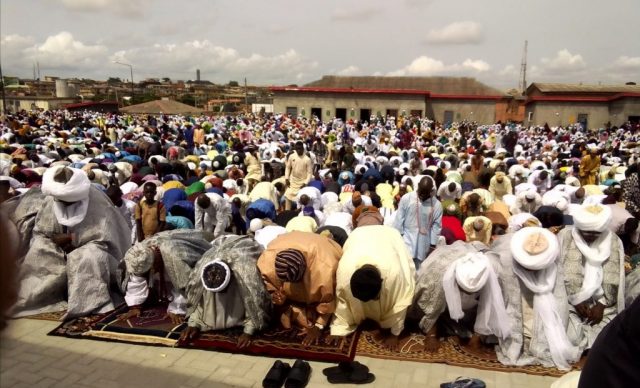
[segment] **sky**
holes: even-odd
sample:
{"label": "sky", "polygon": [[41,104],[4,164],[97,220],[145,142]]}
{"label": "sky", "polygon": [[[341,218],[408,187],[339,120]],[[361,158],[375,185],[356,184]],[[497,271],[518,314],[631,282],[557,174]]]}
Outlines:
{"label": "sky", "polygon": [[556,82],[618,84],[631,81],[640,82],[640,0],[324,0],[320,1],[256,0],[1,0],[0,5],[0,63],[5,76],[33,77],[33,64],[38,62],[41,76],[77,77],[104,80],[110,77],[130,78],[129,68],[112,62],[117,61],[132,64],[135,82],[147,78],[196,79],[196,69],[201,69],[201,79],[219,83],[247,80],[252,85],[302,85],[326,75],[445,76],[473,77],[491,86],[505,90],[518,87],[525,40],[528,40],[527,82]]}

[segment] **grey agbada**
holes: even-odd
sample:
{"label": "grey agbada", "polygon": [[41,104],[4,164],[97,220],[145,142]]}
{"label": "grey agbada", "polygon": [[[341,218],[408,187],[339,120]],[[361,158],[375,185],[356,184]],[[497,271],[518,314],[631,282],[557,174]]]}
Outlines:
{"label": "grey agbada", "polygon": [[10,199],[2,204],[1,210],[15,226],[18,234],[18,249],[17,256],[22,260],[29,249],[37,214],[42,209],[44,201],[46,197],[38,187],[31,189],[24,194]]}
{"label": "grey agbada", "polygon": [[[548,341],[542,324],[534,324],[528,346],[525,346],[525,335],[523,311],[523,298],[525,298],[532,304],[533,295],[521,282],[514,273],[513,269],[515,265],[510,247],[511,240],[514,234],[506,234],[496,239],[492,245],[492,250],[500,255],[501,269],[499,276],[501,280],[502,291],[508,314],[511,318],[511,334],[508,338],[500,340],[496,350],[498,360],[505,365],[523,365],[540,364],[547,367],[552,367],[556,366],[553,361]],[[566,329],[569,317],[568,298],[564,283],[564,274],[561,266],[558,266],[553,293],[557,306],[557,310],[564,329]]]}
{"label": "grey agbada", "polygon": [[128,273],[141,276],[147,273],[153,265],[153,256],[148,249],[155,246],[160,250],[165,271],[174,288],[184,294],[192,270],[203,254],[211,248],[211,242],[212,234],[188,229],[178,229],[158,233],[129,249],[124,258]]}
{"label": "grey agbada", "polygon": [[[127,269],[127,275],[146,276],[153,266],[154,256],[151,247],[157,247],[160,252],[164,269],[174,291],[184,297],[191,272],[198,261],[206,251],[211,248],[212,233],[183,229],[160,232],[135,245],[127,251],[124,258]],[[180,303],[183,310],[184,298]],[[127,298],[131,295],[127,288]],[[130,285],[129,278],[126,285]],[[137,303],[144,300],[136,300]],[[175,300],[171,302],[179,302]]]}
{"label": "grey agbada", "polygon": [[[229,319],[215,316],[229,314],[244,310],[244,317],[238,316],[231,319],[244,322],[243,329],[244,333],[251,335],[266,328],[272,314],[271,298],[267,291],[256,265],[257,260],[263,250],[262,246],[249,236],[225,235],[214,240],[211,249],[205,253],[192,273],[187,287],[189,326],[197,327],[203,331],[217,329],[223,327],[215,327],[211,319],[217,322],[229,322]],[[232,273],[231,282],[224,292],[225,296],[221,304],[216,304],[214,300],[214,293],[204,289],[201,276],[203,268],[217,258],[227,264]],[[232,301],[236,299],[242,300],[243,308],[238,309],[238,306],[229,306],[225,301]]]}
{"label": "grey agbada", "polygon": [[89,191],[89,205],[84,219],[72,228],[74,250],[66,254],[50,239],[55,235],[64,232],[63,227],[59,224],[54,212],[54,198],[49,196],[44,199],[41,209],[35,218],[30,247],[20,267],[20,289],[17,303],[11,313],[17,317],[67,309],[67,318],[110,311],[123,302],[122,293],[122,282],[124,275],[122,259],[130,243],[130,229],[118,211],[111,203],[108,197],[97,188],[91,187]]}

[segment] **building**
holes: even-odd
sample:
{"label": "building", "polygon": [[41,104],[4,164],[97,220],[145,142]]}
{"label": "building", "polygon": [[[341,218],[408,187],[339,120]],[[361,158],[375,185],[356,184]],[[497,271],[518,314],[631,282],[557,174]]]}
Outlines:
{"label": "building", "polygon": [[543,83],[533,83],[526,89],[525,116],[525,125],[541,125],[546,124],[553,126],[581,123],[584,128],[591,129],[604,128],[609,125],[618,126],[628,121],[635,122],[640,122],[640,87],[634,84],[620,85],[594,85]]}
{"label": "building", "polygon": [[508,121],[522,121],[524,111],[518,107],[521,105],[514,97],[479,82],[473,78],[439,77],[387,77],[365,76],[356,77],[334,76],[324,76],[323,78],[300,87],[272,87],[274,111],[291,115],[316,116],[324,120],[336,117],[343,119],[369,120],[373,116],[391,116],[395,117],[412,115],[434,119],[443,123],[450,123],[456,121],[469,120],[485,123],[492,123],[499,120]]}
{"label": "building", "polygon": [[[5,98],[7,106],[5,111],[13,113],[23,110],[29,111],[42,110],[50,110],[61,109],[65,106],[73,103],[77,101],[77,97],[61,97],[39,96],[6,96]],[[0,111],[4,111],[5,106],[2,106],[2,101],[0,98]]]}

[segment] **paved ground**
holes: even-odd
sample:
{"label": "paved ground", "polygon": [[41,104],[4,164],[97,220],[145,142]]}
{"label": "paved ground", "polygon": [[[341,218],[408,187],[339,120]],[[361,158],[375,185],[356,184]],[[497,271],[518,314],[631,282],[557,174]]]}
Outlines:
{"label": "paved ground", "polygon": [[[146,346],[87,340],[75,340],[59,337],[50,337],[45,334],[57,326],[55,322],[22,319],[12,322],[2,335],[0,343],[0,387],[98,387],[102,388],[121,387],[170,388],[187,387],[260,387],[262,379],[275,359],[205,351]],[[484,380],[488,387],[499,387],[528,388],[548,387],[556,378],[534,376],[518,373],[503,373],[448,366],[443,364],[430,364],[357,357],[357,360],[367,365],[377,378],[371,387],[439,387],[440,383],[452,380],[459,376],[472,376]],[[330,386],[321,371],[330,364],[311,362],[313,370],[309,387]]]}

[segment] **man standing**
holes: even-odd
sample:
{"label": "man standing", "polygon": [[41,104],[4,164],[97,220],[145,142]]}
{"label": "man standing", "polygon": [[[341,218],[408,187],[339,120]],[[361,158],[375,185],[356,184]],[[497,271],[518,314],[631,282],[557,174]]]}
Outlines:
{"label": "man standing", "polygon": [[398,337],[404,328],[406,313],[412,302],[415,286],[415,269],[411,258],[399,233],[391,227],[378,225],[354,229],[344,246],[344,253],[340,261],[336,276],[336,289],[337,303],[334,320],[331,326],[331,342],[348,335],[355,331],[360,323],[366,319],[371,319],[377,322],[383,330],[387,331],[384,343],[387,348],[397,351]]}
{"label": "man standing", "polygon": [[595,185],[598,183],[597,180],[600,169],[601,160],[597,152],[597,146],[593,144],[589,144],[587,147],[587,154],[583,156],[580,163],[579,172],[580,182],[582,186],[589,185]]}
{"label": "man standing", "polygon": [[195,230],[203,230],[214,234],[214,238],[216,238],[223,234],[230,222],[232,210],[228,202],[220,195],[213,193],[203,193],[198,196],[195,206]]}
{"label": "man standing", "polygon": [[624,256],[623,245],[619,237],[607,228],[612,216],[611,209],[605,205],[582,205],[573,213],[574,227],[564,229],[560,232],[561,252],[558,262],[564,269],[565,282],[569,303],[569,328],[568,333],[573,343],[579,346],[580,350],[589,350],[602,328],[624,309]]}
{"label": "man standing", "polygon": [[405,194],[401,199],[398,206],[398,211],[395,219],[394,226],[402,235],[407,248],[414,261],[416,269],[420,264],[428,255],[430,251],[435,248],[441,231],[442,214],[443,214],[441,203],[435,197],[434,181],[431,177],[425,176],[420,180],[417,190],[413,192]]}
{"label": "man standing", "polygon": [[122,300],[120,287],[122,278],[119,266],[126,251],[131,244],[130,234],[131,230],[117,210],[100,190],[92,186],[84,172],[78,169],[56,166],[47,170],[43,176],[42,193],[47,195],[36,217],[29,248],[22,262],[20,270],[20,291],[13,313],[19,317],[37,313],[67,309],[66,319],[113,310]]}
{"label": "man standing", "polygon": [[291,210],[292,202],[295,201],[299,190],[310,182],[313,176],[313,163],[309,157],[304,153],[304,146],[302,141],[296,142],[294,147],[295,153],[291,154],[286,161],[285,176],[286,182],[288,187],[285,193],[286,202],[285,206],[287,210]]}

